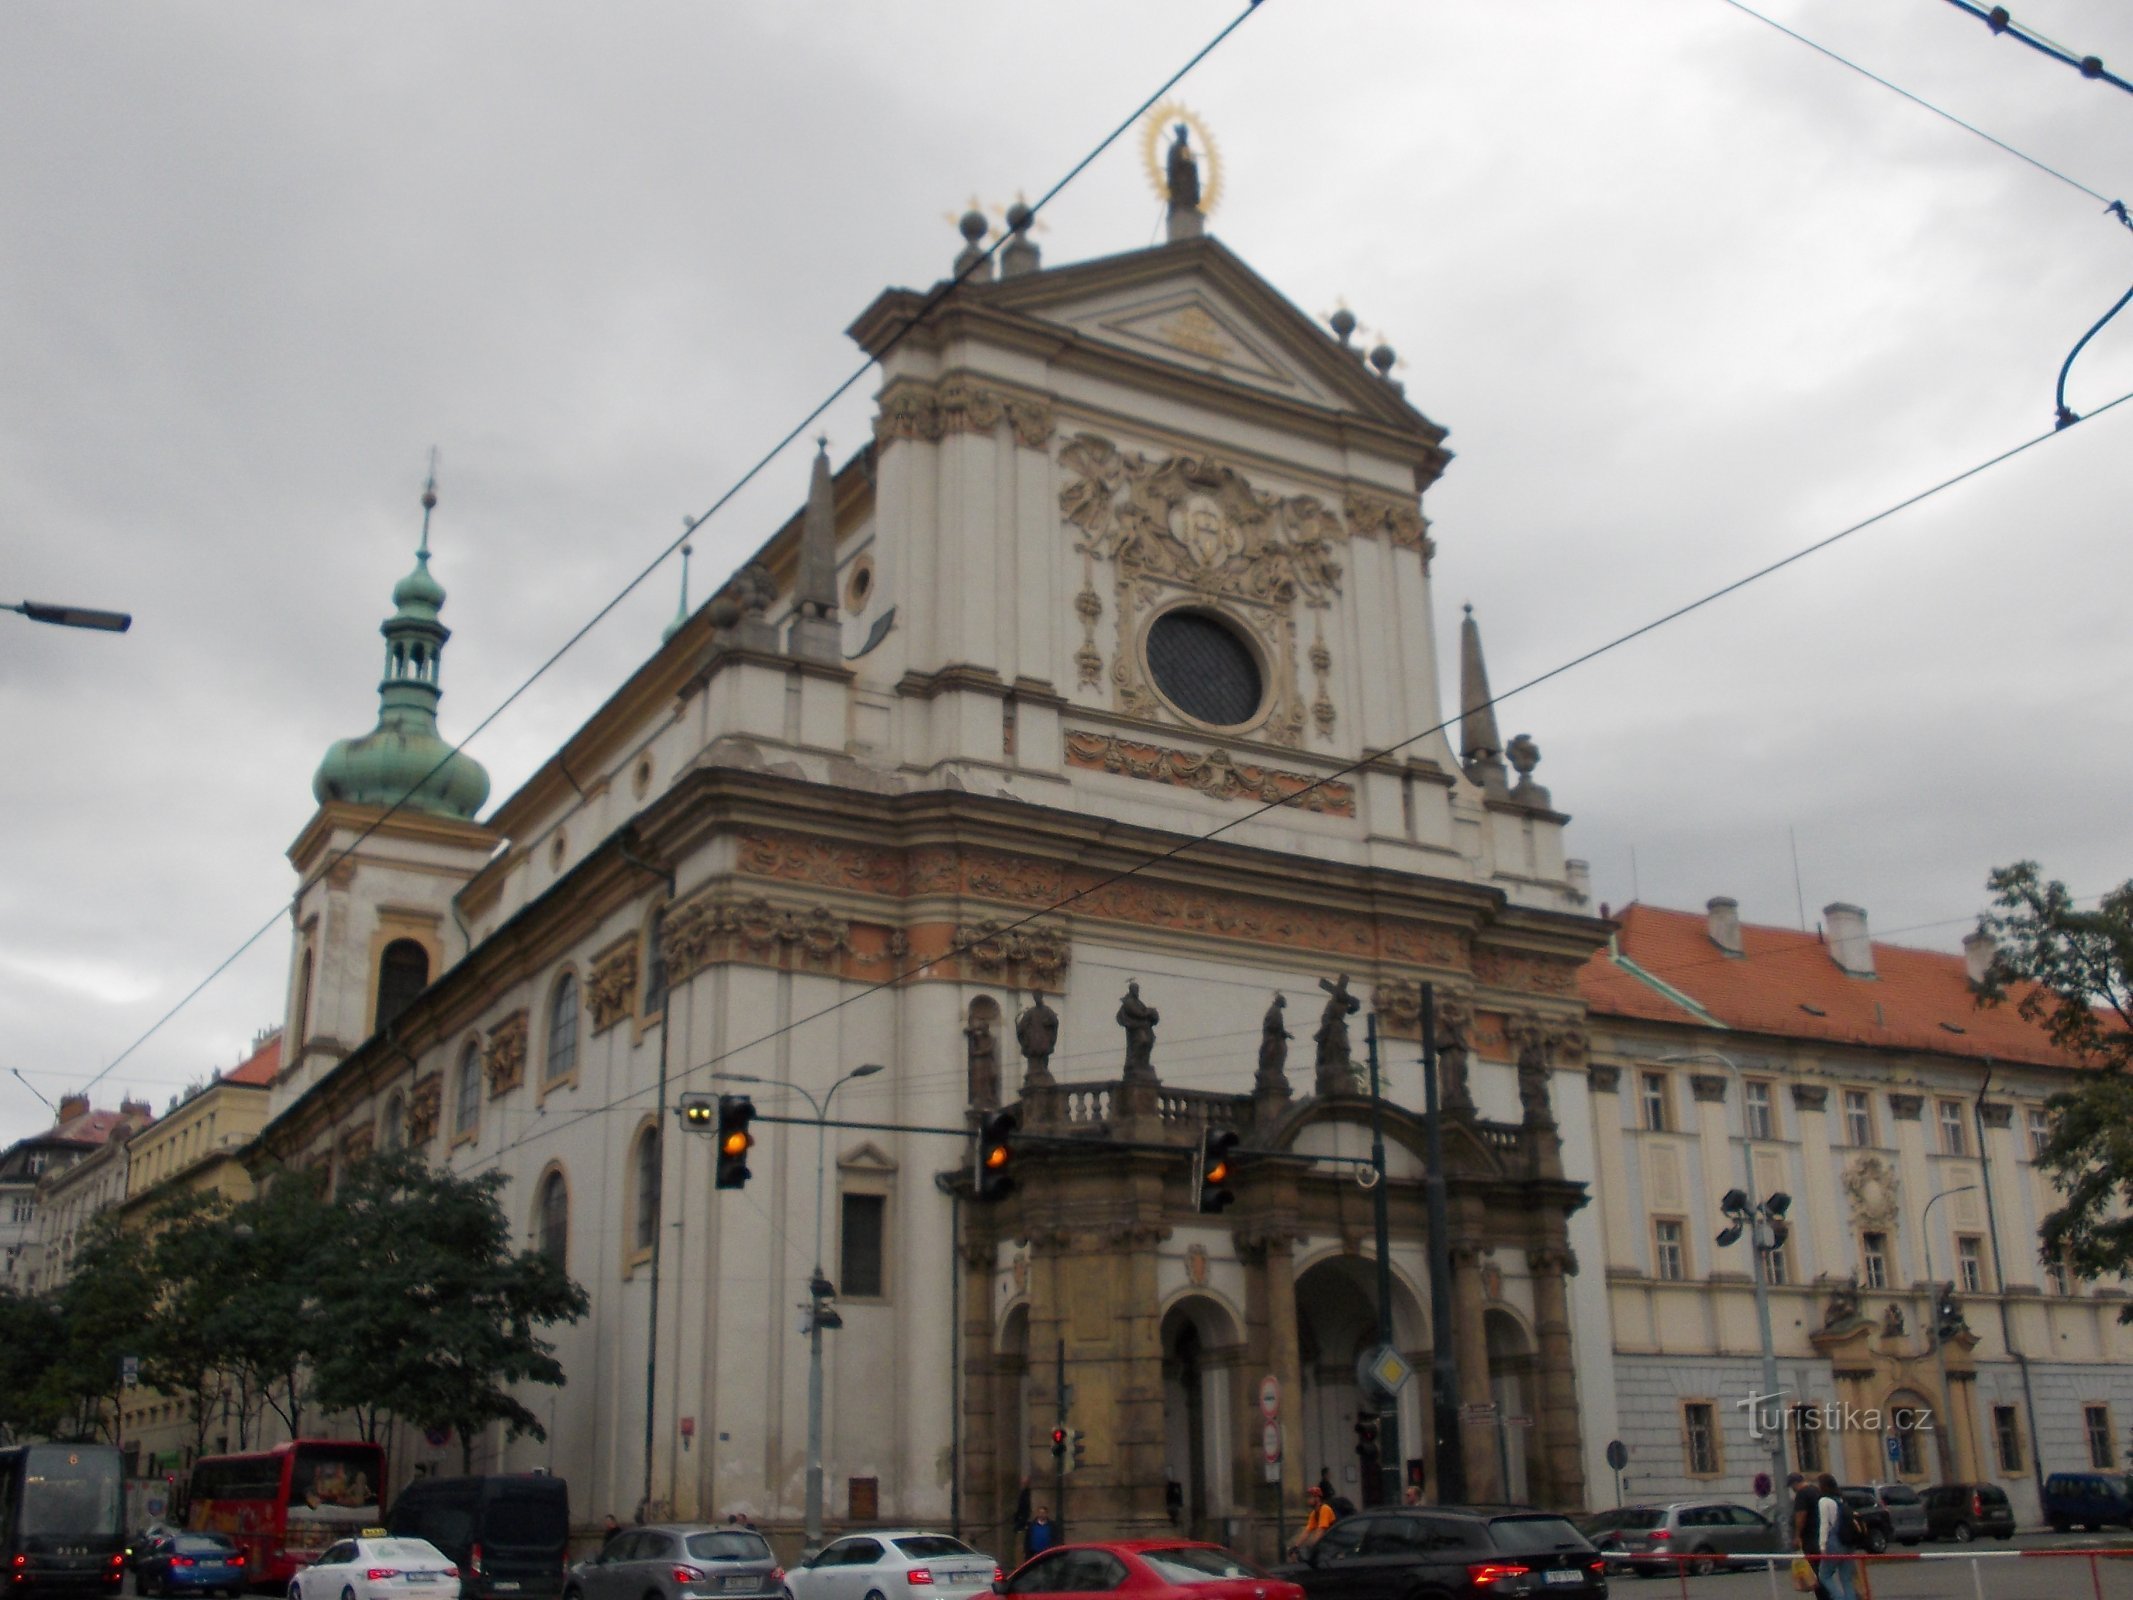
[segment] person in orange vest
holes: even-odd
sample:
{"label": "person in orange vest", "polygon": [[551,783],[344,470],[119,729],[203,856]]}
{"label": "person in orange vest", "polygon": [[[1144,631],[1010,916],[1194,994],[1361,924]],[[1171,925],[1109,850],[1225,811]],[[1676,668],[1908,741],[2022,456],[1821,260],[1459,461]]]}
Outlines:
{"label": "person in orange vest", "polygon": [[1335,1513],[1320,1486],[1314,1484],[1307,1489],[1307,1508],[1304,1524],[1298,1541],[1291,1554],[1299,1559],[1305,1550],[1316,1544],[1335,1520]]}

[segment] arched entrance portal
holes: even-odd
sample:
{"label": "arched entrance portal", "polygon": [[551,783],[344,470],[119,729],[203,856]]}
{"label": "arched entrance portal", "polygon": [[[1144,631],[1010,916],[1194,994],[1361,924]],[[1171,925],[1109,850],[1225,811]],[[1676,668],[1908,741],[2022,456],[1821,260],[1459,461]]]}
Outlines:
{"label": "arched entrance portal", "polygon": [[1223,1540],[1229,1536],[1227,1521],[1238,1513],[1237,1487],[1227,1466],[1232,1454],[1234,1396],[1243,1350],[1241,1336],[1226,1308],[1205,1296],[1189,1296],[1173,1304],[1161,1322],[1166,1494],[1172,1522],[1189,1537]]}
{"label": "arched entrance portal", "polygon": [[[1031,1429],[1031,1390],[1028,1306],[1016,1305],[1007,1313],[997,1336],[995,1370],[999,1376],[998,1408],[993,1417],[995,1461],[999,1477],[994,1485],[995,1504],[1004,1508],[1003,1517],[1012,1514],[1023,1482],[1035,1474]],[[1018,1553],[1012,1528],[1003,1519],[995,1547],[1004,1557]]]}
{"label": "arched entrance portal", "polygon": [[[1299,1464],[1306,1482],[1316,1482],[1322,1471],[1331,1477],[1336,1491],[1361,1507],[1382,1499],[1376,1440],[1366,1444],[1357,1424],[1374,1427],[1375,1407],[1366,1400],[1357,1384],[1357,1358],[1380,1342],[1373,1261],[1344,1256],[1318,1262],[1297,1278],[1296,1291],[1301,1400],[1288,1448],[1304,1451]],[[1425,1325],[1419,1303],[1397,1274],[1393,1280],[1393,1342],[1419,1373],[1428,1370]],[[1402,1456],[1410,1460],[1427,1456],[1420,1429],[1427,1378],[1418,1378],[1405,1385],[1398,1408]]]}
{"label": "arched entrance portal", "polygon": [[1528,1452],[1536,1422],[1535,1362],[1524,1329],[1509,1312],[1493,1309],[1486,1312],[1484,1319],[1491,1396],[1496,1408],[1494,1446],[1505,1499],[1522,1503],[1531,1500]]}

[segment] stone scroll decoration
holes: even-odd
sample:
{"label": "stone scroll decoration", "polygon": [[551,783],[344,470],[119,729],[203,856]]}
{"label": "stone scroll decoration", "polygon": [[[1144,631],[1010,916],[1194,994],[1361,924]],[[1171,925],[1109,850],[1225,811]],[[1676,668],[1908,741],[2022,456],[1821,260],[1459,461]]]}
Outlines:
{"label": "stone scroll decoration", "polygon": [[1315,783],[1309,775],[1253,764],[1235,762],[1225,750],[1183,751],[1084,730],[1068,733],[1065,743],[1067,765],[1185,787],[1217,798],[1292,803],[1302,810],[1342,817],[1355,815],[1354,786],[1338,782]]}
{"label": "stone scroll decoration", "polygon": [[742,897],[710,891],[677,903],[666,912],[662,926],[662,945],[671,984],[683,982],[716,961],[739,959],[782,964],[789,959],[826,969],[853,951],[851,923],[822,905],[779,904],[762,895]]}
{"label": "stone scroll decoration", "polygon": [[634,1012],[639,962],[637,940],[633,937],[599,957],[593,966],[586,987],[586,1003],[595,1035],[613,1027]]}
{"label": "stone scroll decoration", "polygon": [[1098,567],[1109,566],[1117,642],[1109,672],[1115,709],[1153,721],[1173,718],[1149,678],[1136,642],[1142,621],[1180,600],[1215,607],[1254,639],[1267,669],[1267,701],[1251,731],[1273,743],[1301,746],[1308,716],[1329,733],[1336,714],[1325,687],[1332,660],[1320,637],[1311,664],[1323,709],[1308,710],[1300,681],[1298,610],[1324,610],[1339,593],[1344,569],[1337,553],[1348,537],[1339,513],[1311,494],[1278,497],[1254,488],[1239,470],[1207,456],[1181,454],[1158,458],[1124,451],[1100,436],[1081,432],[1061,447],[1060,466],[1070,478],[1059,503],[1084,563],[1083,596],[1076,604],[1085,632],[1077,668],[1088,683],[1091,656],[1102,671],[1095,624],[1101,614]]}
{"label": "stone scroll decoration", "polygon": [[442,1074],[433,1073],[416,1079],[412,1087],[407,1104],[406,1125],[407,1140],[412,1147],[426,1146],[437,1131],[440,1124],[443,1093]]}
{"label": "stone scroll decoration", "polygon": [[957,924],[952,933],[953,946],[967,968],[1011,987],[1058,992],[1071,959],[1071,938],[1062,924],[1028,923],[1022,919],[994,918],[971,924]]}
{"label": "stone scroll decoration", "polygon": [[529,1026],[527,1013],[522,1010],[509,1015],[489,1031],[483,1056],[483,1065],[490,1097],[494,1098],[509,1092],[523,1081],[528,1051]]}
{"label": "stone scroll decoration", "polygon": [[1428,535],[1428,522],[1413,503],[1358,491],[1349,491],[1344,498],[1344,510],[1350,527],[1358,537],[1382,537],[1397,547],[1420,551],[1426,567],[1435,554],[1435,543]]}
{"label": "stone scroll decoration", "polygon": [[932,384],[907,380],[894,385],[882,398],[874,426],[877,442],[885,444],[897,439],[931,443],[954,434],[991,434],[1004,424],[1011,429],[1017,445],[1039,450],[1048,447],[1055,427],[1053,406],[1047,401],[999,391],[957,376]]}

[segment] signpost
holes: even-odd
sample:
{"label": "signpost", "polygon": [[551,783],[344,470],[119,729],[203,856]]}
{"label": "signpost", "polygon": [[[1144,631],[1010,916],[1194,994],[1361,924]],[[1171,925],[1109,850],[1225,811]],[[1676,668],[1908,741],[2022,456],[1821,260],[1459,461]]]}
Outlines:
{"label": "signpost", "polygon": [[1617,1439],[1609,1442],[1605,1452],[1606,1462],[1615,1473],[1616,1485],[1615,1503],[1618,1507],[1623,1501],[1622,1472],[1629,1460],[1629,1451],[1623,1441]]}

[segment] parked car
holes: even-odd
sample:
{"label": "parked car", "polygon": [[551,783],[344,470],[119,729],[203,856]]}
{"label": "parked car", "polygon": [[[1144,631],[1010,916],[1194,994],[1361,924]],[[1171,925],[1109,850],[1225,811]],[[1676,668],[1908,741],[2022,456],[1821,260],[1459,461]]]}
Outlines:
{"label": "parked car", "polygon": [[568,1490],[564,1479],[540,1474],[418,1478],[400,1493],[386,1522],[391,1536],[427,1540],[459,1568],[466,1600],[551,1600],[562,1588],[570,1530]]}
{"label": "parked car", "polygon": [[221,1592],[234,1597],[243,1593],[250,1576],[243,1551],[230,1539],[215,1533],[166,1533],[152,1537],[135,1556],[136,1591],[143,1596]]}
{"label": "parked car", "polygon": [[1436,1599],[1540,1592],[1597,1600],[1607,1594],[1606,1559],[1566,1518],[1552,1513],[1479,1507],[1435,1506],[1414,1508],[1376,1508],[1336,1522],[1294,1563],[1274,1568],[1276,1576],[1297,1582],[1308,1600],[1370,1600],[1419,1592]]}
{"label": "parked car", "polygon": [[1684,1564],[1691,1573],[1706,1574],[1734,1564],[1733,1556],[1779,1549],[1778,1533],[1767,1517],[1751,1508],[1728,1501],[1697,1500],[1616,1508],[1581,1520],[1578,1527],[1607,1560],[1610,1570],[1657,1575]]}
{"label": "parked car", "polygon": [[916,1530],[892,1530],[847,1536],[829,1543],[817,1556],[791,1569],[785,1577],[786,1590],[796,1600],[939,1600],[984,1593],[1005,1575],[997,1560],[947,1535]]}
{"label": "parked car", "polygon": [[563,1600],[701,1600],[709,1596],[781,1600],[785,1576],[763,1536],[751,1528],[732,1525],[675,1524],[628,1528],[610,1540],[597,1555],[571,1566],[564,1577]]}
{"label": "parked car", "polygon": [[2099,1531],[2112,1523],[2133,1527],[2133,1482],[2120,1473],[2082,1472],[2050,1474],[2045,1481],[2042,1503],[2043,1517],[2054,1530],[2063,1532],[2076,1526]]}
{"label": "parked car", "polygon": [[138,1573],[140,1562],[157,1540],[173,1536],[183,1530],[161,1521],[151,1521],[130,1537],[126,1552],[128,1564]]}
{"label": "parked car", "polygon": [[1874,1554],[1884,1553],[1892,1541],[1893,1518],[1871,1487],[1854,1485],[1841,1487],[1840,1492],[1847,1506],[1867,1530],[1867,1552]]}
{"label": "parked car", "polygon": [[1907,1546],[1919,1545],[1927,1536],[1927,1522],[1924,1502],[1918,1491],[1906,1484],[1878,1482],[1860,1486],[1872,1495],[1876,1504],[1889,1515],[1888,1537]]}
{"label": "parked car", "polygon": [[2011,1538],[2017,1529],[2015,1515],[2007,1494],[1998,1485],[1983,1483],[1953,1483],[1933,1486],[1924,1493],[1929,1539],[1968,1542],[1979,1537]]}
{"label": "parked car", "polygon": [[288,1583],[287,1600],[461,1600],[460,1570],[436,1547],[421,1539],[365,1537],[335,1541]]}
{"label": "parked car", "polygon": [[1083,1597],[1096,1592],[1111,1592],[1137,1600],[1304,1600],[1304,1591],[1292,1582],[1282,1581],[1218,1545],[1174,1539],[1062,1545],[1039,1553],[994,1587],[997,1592],[1023,1600],[1060,1595]]}

